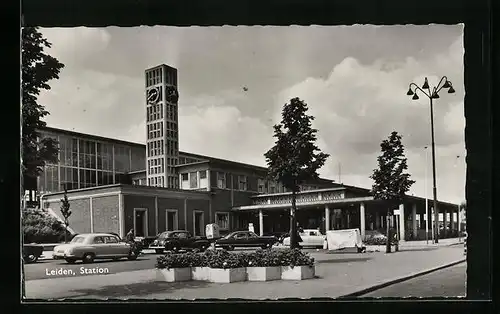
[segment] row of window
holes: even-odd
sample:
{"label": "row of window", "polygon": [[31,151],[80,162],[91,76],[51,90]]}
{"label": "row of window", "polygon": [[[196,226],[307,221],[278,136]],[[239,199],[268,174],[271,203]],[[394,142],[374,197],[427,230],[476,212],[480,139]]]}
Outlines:
{"label": "row of window", "polygon": [[[228,186],[226,180],[226,173],[222,172],[217,172],[217,187],[221,189],[226,189]],[[237,178],[237,186],[238,190],[242,191],[246,191],[248,187],[247,184],[247,176],[242,175],[238,175]]]}
{"label": "row of window", "polygon": [[178,119],[177,107],[173,104],[167,104],[167,119],[169,119],[173,121],[177,121]]}
{"label": "row of window", "polygon": [[122,182],[122,178],[124,174],[117,173],[113,176],[113,172],[96,170],[80,169],[72,167],[59,167],[55,165],[46,165],[44,172],[40,175],[39,182],[39,190],[46,192],[57,192],[65,189],[69,190],[81,188],[100,186]]}
{"label": "row of window", "polygon": [[145,78],[146,80],[146,87],[147,87],[162,83],[163,71],[163,69],[161,68],[157,68],[159,69],[156,69],[146,72]]}
{"label": "row of window", "polygon": [[156,105],[151,105],[147,107],[147,122],[163,119],[163,104],[154,104]]}
{"label": "row of window", "polygon": [[164,154],[164,140],[162,139],[160,140],[154,140],[150,142],[147,143],[148,155],[148,157],[150,157],[162,155]]}
{"label": "row of window", "polygon": [[[204,188],[208,187],[208,182],[201,182],[201,180],[207,179],[207,172],[208,171],[204,170],[203,171],[184,173],[181,174],[181,178],[182,186],[183,189],[188,189]],[[200,180],[200,182],[197,181]]]}
{"label": "row of window", "polygon": [[148,184],[149,186],[164,187],[164,178],[163,176],[160,176],[156,177],[152,177],[148,178]]}
{"label": "row of window", "polygon": [[99,142],[90,140],[79,139],[62,135],[44,134],[41,137],[52,137],[59,141],[59,165],[77,167],[88,169],[96,170],[113,171],[113,165],[116,172],[121,172],[136,171],[144,168],[144,154],[141,148],[134,148],[126,146]]}

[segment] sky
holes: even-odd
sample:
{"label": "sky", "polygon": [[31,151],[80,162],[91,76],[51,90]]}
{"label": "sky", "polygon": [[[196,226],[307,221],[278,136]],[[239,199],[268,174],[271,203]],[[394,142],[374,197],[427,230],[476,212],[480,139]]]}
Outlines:
{"label": "sky", "polygon": [[355,25],[353,26],[223,27],[45,28],[40,30],[53,46],[46,51],[65,64],[58,80],[50,81],[51,90],[42,93],[38,101],[51,113],[45,120],[49,126],[145,144],[145,124],[144,69],[165,63],[178,69],[180,150],[262,166],[266,165],[263,155],[274,143],[272,126],[281,121],[281,107],[292,98],[299,97],[308,104],[310,114],[316,117],[312,126],[318,130],[318,146],[331,156],[320,171],[321,176],[346,184],[370,188],[373,182],[369,177],[376,167],[381,143],[394,130],[402,135],[411,176],[416,181],[408,194],[432,197],[429,100],[424,96],[415,102],[406,94],[410,81],[421,86],[426,76],[433,87],[444,74],[452,83],[457,93],[449,95],[444,89],[434,104],[434,117],[438,200],[459,202],[465,199],[465,170],[463,58],[463,25],[385,26]]}

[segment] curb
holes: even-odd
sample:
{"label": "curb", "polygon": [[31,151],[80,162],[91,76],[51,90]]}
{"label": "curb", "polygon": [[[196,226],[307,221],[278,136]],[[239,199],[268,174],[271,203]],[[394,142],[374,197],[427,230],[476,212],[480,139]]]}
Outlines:
{"label": "curb", "polygon": [[364,289],[348,294],[338,297],[341,298],[351,298],[360,297],[371,292],[384,288],[388,286],[403,282],[414,278],[426,275],[433,272],[437,271],[457,265],[466,262],[466,258],[461,260],[457,261],[424,271],[418,273],[403,277],[380,284]]}

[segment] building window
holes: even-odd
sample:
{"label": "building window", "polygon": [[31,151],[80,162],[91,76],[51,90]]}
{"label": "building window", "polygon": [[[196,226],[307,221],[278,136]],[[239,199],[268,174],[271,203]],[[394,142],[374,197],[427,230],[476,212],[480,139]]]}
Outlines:
{"label": "building window", "polygon": [[183,182],[186,181],[190,180],[189,179],[189,174],[187,173],[182,173],[181,176]]}
{"label": "building window", "polygon": [[199,172],[200,176],[200,179],[205,179],[207,178],[207,174],[206,171],[201,171]]}
{"label": "building window", "polygon": [[190,175],[190,187],[191,189],[196,188],[198,188],[197,173],[198,172],[191,172]]}
{"label": "building window", "polygon": [[269,182],[269,193],[272,194],[276,193],[276,183],[274,182]]}
{"label": "building window", "polygon": [[226,187],[226,178],[225,173],[221,172],[217,172],[217,187],[221,189],[225,189]]}
{"label": "building window", "polygon": [[245,176],[239,175],[238,178],[238,187],[240,191],[246,191],[247,189],[247,177]]}
{"label": "building window", "polygon": [[264,179],[258,179],[258,192],[261,193],[266,193],[266,183]]}
{"label": "building window", "polygon": [[229,228],[229,213],[216,213],[216,223],[219,227],[219,229],[226,230],[230,229]]}

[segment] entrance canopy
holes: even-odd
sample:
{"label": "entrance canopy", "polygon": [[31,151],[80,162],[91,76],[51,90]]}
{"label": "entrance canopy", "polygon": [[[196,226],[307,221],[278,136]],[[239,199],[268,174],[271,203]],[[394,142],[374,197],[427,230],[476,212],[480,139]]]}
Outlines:
{"label": "entrance canopy", "polygon": [[[314,190],[305,191],[297,193],[296,198],[296,202],[297,208],[314,207],[322,207],[330,205],[344,205],[364,202],[363,203],[374,201],[373,196],[361,196],[346,198],[346,188],[342,187],[343,188],[337,188]],[[287,193],[269,194],[259,195],[252,197],[252,205],[238,206],[233,207],[233,210],[239,212],[261,210],[277,210],[290,208],[292,203],[292,193]]]}

